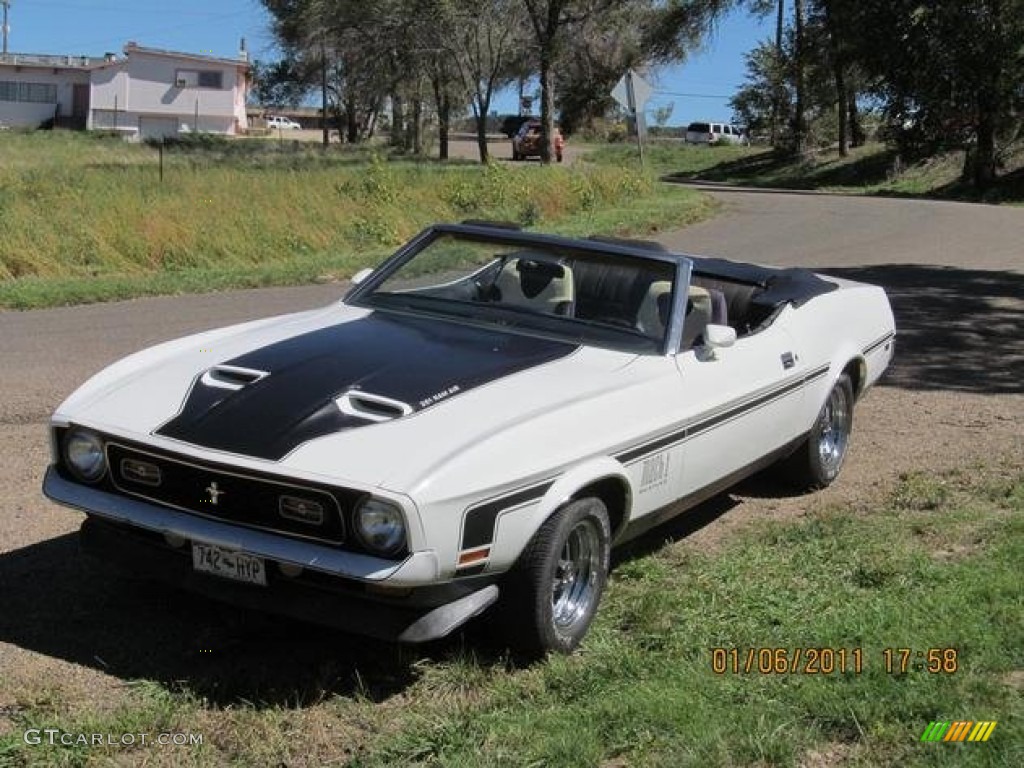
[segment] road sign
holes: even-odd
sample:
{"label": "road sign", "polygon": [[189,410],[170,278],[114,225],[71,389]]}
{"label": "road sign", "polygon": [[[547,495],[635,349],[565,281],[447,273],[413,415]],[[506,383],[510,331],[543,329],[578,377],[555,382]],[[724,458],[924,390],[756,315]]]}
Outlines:
{"label": "road sign", "polygon": [[621,78],[611,92],[612,97],[624,108],[632,112],[642,111],[654,89],[650,84],[634,71],[630,70]]}
{"label": "road sign", "polygon": [[643,137],[645,130],[643,118],[643,110],[653,90],[652,86],[632,70],[629,70],[618,82],[611,92],[612,97],[624,108],[629,112],[636,128],[638,148],[641,166],[643,164]]}

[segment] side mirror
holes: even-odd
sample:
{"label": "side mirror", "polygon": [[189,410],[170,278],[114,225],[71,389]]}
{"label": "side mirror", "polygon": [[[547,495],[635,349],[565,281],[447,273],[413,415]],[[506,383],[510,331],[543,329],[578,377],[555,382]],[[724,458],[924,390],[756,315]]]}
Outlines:
{"label": "side mirror", "polygon": [[737,341],[737,334],[734,328],[726,325],[708,324],[705,328],[703,334],[706,346],[713,350],[715,349],[731,347]]}
{"label": "side mirror", "polygon": [[352,275],[351,282],[354,285],[359,285],[374,271],[370,268],[364,268],[360,270],[353,276]]}

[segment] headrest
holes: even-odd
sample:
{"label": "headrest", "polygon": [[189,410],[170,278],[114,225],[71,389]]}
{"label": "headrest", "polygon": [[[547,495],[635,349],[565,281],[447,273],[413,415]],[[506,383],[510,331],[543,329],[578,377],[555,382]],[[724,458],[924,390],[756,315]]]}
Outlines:
{"label": "headrest", "polygon": [[554,263],[520,258],[517,262],[515,267],[520,276],[520,288],[525,296],[530,299],[537,297],[551,284],[554,279],[562,279],[565,274],[564,266]]}
{"label": "headrest", "polygon": [[539,276],[543,275],[549,279],[560,278],[564,277],[565,272],[564,267],[560,264],[551,262],[522,258],[518,258],[515,268],[521,275],[528,274],[532,276]]}

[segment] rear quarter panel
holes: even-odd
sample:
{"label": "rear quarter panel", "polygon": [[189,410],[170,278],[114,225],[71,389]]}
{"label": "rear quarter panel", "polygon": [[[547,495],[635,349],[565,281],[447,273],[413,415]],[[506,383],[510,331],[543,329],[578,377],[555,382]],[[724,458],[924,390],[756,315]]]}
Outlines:
{"label": "rear quarter panel", "polygon": [[824,276],[839,285],[839,290],[813,298],[790,315],[788,327],[795,340],[802,364],[810,369],[818,365],[830,364],[828,375],[810,384],[805,396],[801,424],[804,432],[809,430],[836,380],[849,367],[854,381],[855,393],[858,397],[877,382],[891,361],[894,351],[895,323],[888,299],[883,288]]}

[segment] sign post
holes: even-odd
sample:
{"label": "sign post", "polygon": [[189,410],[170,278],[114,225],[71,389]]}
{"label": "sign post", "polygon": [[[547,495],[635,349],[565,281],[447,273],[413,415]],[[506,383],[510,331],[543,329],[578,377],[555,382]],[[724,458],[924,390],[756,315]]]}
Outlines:
{"label": "sign post", "polygon": [[632,70],[628,70],[618,82],[610,94],[630,114],[635,126],[639,155],[642,167],[644,163],[643,144],[644,125],[643,118],[643,110],[653,90],[652,86]]}

